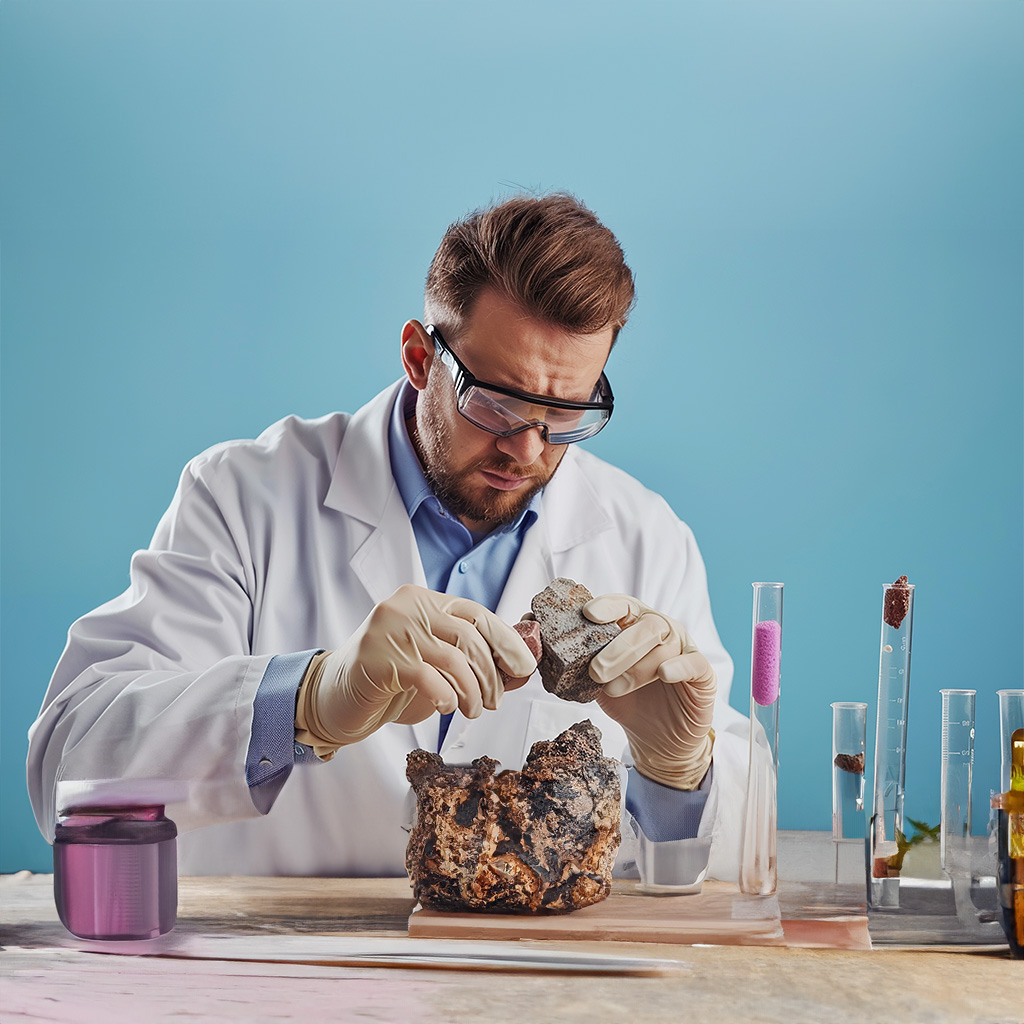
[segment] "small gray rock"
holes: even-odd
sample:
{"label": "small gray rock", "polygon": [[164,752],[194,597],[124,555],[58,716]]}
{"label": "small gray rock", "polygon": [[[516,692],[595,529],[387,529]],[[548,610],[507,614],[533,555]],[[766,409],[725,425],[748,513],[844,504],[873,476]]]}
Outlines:
{"label": "small gray rock", "polygon": [[588,670],[591,659],[621,632],[616,623],[596,624],[584,617],[581,610],[593,596],[585,586],[567,578],[558,578],[532,599],[532,614],[539,625],[543,649],[539,667],[544,688],[564,700],[585,703],[595,700],[601,688],[591,680]]}

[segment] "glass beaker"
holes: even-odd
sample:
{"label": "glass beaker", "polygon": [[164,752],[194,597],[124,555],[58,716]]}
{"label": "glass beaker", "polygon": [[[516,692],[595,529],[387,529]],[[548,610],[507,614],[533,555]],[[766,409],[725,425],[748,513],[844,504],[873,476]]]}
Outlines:
{"label": "glass beaker", "polygon": [[942,689],[941,694],[942,704],[941,768],[940,783],[941,801],[940,834],[940,858],[942,869],[952,877],[971,877],[971,790],[973,771],[975,726],[975,689]]}

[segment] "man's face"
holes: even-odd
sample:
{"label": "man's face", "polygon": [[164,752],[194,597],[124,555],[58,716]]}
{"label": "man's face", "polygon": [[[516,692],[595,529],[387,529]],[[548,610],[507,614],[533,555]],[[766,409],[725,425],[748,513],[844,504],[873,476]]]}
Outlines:
{"label": "man's face", "polygon": [[[475,426],[458,413],[455,388],[450,373],[432,351],[432,344],[419,324],[411,320],[403,333],[403,361],[412,384],[420,391],[411,432],[425,475],[437,497],[470,529],[480,533],[513,521],[552,476],[568,446],[548,444],[535,426],[504,439]],[[561,399],[589,401],[609,353],[613,334],[611,326],[595,334],[576,335],[526,316],[519,308],[494,291],[483,291],[455,336],[446,339],[468,369],[481,381]]]}

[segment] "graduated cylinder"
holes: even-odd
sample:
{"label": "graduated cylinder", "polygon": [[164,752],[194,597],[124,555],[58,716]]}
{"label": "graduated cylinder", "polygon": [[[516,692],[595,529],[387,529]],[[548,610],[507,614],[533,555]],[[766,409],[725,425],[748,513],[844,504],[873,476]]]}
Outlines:
{"label": "graduated cylinder", "polygon": [[941,810],[940,827],[940,855],[942,869],[952,877],[971,878],[971,793],[973,773],[975,726],[975,689],[942,689],[941,693],[942,703],[941,721],[942,725],[940,775]]}
{"label": "graduated cylinder", "polygon": [[[914,600],[914,587],[904,575],[894,583],[883,586],[882,616],[879,661],[879,676],[871,831],[871,874],[874,880],[893,880],[898,878],[901,864],[900,843],[904,836],[903,810],[905,787],[906,749]],[[898,881],[882,888],[879,883],[868,893],[873,905],[898,905]]]}

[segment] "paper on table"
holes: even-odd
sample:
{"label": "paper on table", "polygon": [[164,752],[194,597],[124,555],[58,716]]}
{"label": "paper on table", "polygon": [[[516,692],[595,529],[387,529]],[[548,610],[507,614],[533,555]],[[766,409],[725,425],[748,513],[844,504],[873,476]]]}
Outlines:
{"label": "paper on table", "polygon": [[327,964],[342,966],[390,966],[401,967],[646,975],[678,974],[690,969],[686,962],[672,959],[634,958],[532,947],[521,943],[509,943],[367,937],[288,935],[243,936],[231,935],[176,936],[172,933],[161,940],[142,942],[84,942],[79,948],[93,952],[194,959]]}

